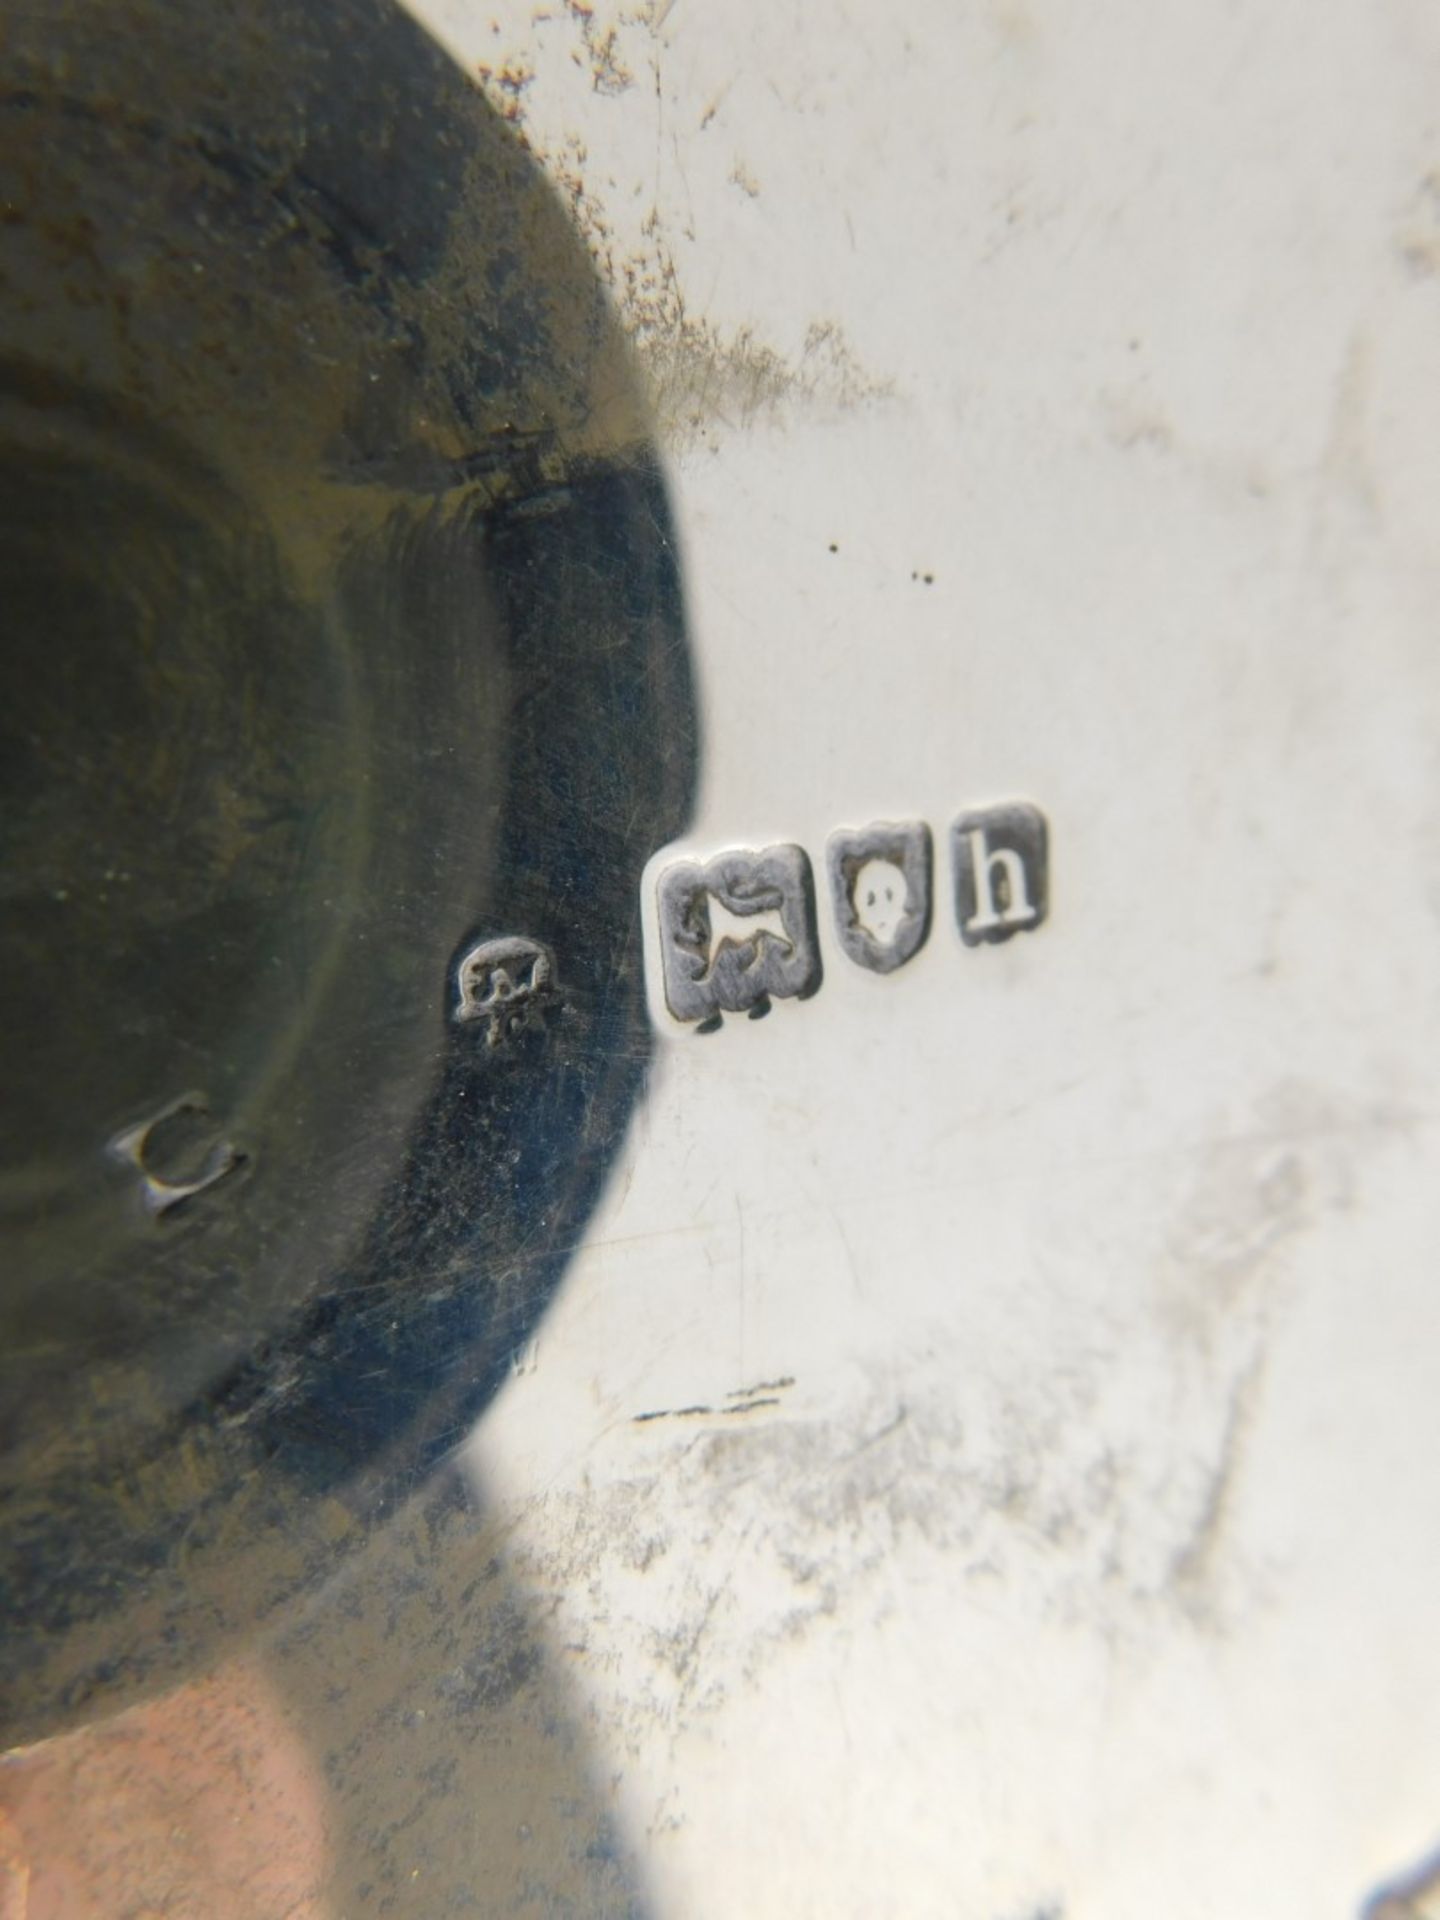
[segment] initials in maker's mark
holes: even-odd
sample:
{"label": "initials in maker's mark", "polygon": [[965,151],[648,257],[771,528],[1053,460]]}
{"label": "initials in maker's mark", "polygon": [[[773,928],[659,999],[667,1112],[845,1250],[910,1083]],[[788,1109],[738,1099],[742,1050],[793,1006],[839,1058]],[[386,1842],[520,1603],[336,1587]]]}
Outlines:
{"label": "initials in maker's mark", "polygon": [[[703,1033],[718,1030],[726,1013],[762,1017],[775,999],[811,997],[822,981],[813,868],[803,847],[785,843],[762,848],[730,849],[707,860],[681,859],[662,869],[656,890],[664,999],[672,1015]],[[924,822],[882,822],[835,832],[827,846],[827,870],[835,936],[842,952],[857,965],[884,976],[904,966],[925,943],[931,923],[932,835]],[[964,812],[953,824],[949,841],[957,928],[967,948],[998,944],[1043,925],[1049,906],[1049,830],[1044,814],[1031,803],[1018,801]]]}

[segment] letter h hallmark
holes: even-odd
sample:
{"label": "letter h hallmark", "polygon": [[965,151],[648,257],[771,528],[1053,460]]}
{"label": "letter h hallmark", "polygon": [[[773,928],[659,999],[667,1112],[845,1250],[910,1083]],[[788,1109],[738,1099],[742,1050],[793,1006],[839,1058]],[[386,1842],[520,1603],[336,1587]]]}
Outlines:
{"label": "letter h hallmark", "polygon": [[952,843],[956,914],[961,936],[967,946],[1001,943],[1019,933],[1033,931],[1044,922],[1048,908],[1048,831],[1045,816],[1030,803],[1018,802],[963,813],[952,826]]}

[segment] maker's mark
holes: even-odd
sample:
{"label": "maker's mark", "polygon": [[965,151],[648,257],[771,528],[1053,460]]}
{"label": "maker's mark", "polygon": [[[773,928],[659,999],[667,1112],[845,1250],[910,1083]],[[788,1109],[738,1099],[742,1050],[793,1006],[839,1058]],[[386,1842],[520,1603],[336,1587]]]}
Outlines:
{"label": "maker's mark", "polygon": [[532,1021],[556,988],[553,954],[542,943],[524,936],[504,936],[477,944],[466,953],[457,967],[454,1018],[461,1024],[484,1022],[486,1045],[494,1048]]}

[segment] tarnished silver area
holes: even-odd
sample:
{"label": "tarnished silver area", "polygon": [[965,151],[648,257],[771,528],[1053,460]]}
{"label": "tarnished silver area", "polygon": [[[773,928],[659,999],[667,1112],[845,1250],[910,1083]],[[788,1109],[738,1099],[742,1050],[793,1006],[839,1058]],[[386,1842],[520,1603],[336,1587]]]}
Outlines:
{"label": "tarnished silver area", "polygon": [[1018,933],[1036,930],[1047,918],[1049,897],[1048,827],[1045,815],[1030,802],[1016,802],[964,813],[955,822],[951,833],[956,916],[961,936],[967,946],[1003,943]]}
{"label": "tarnished silver area", "polygon": [[893,972],[914,956],[928,936],[931,914],[932,837],[928,826],[918,822],[899,824],[878,822],[861,829],[836,831],[827,844],[827,866],[836,934],[845,953],[855,963],[882,974]]}
{"label": "tarnished silver area", "polygon": [[524,936],[506,936],[483,942],[471,949],[462,960],[457,971],[456,1020],[463,1023],[486,1021],[486,1044],[494,1048],[532,1020],[556,983],[553,956],[542,943]]}
{"label": "tarnished silver area", "polygon": [[657,887],[665,1001],[674,1016],[713,1032],[726,1012],[760,1017],[769,1011],[771,998],[807,998],[819,988],[821,976],[811,864],[805,850],[792,843],[726,852],[704,863],[683,860],[663,870]]}
{"label": "tarnished silver area", "polygon": [[118,1133],[108,1144],[111,1155],[133,1167],[140,1175],[142,1203],[147,1213],[158,1218],[219,1183],[244,1165],[248,1156],[232,1143],[217,1136],[209,1123],[209,1105],[203,1093],[184,1093],[145,1120]]}
{"label": "tarnished silver area", "polygon": [[686,829],[698,747],[678,560],[647,410],[590,256],[523,141],[395,0],[254,0],[236,17],[207,0],[67,0],[8,18],[0,52],[0,570],[6,613],[0,660],[0,991],[7,1041],[0,1138],[0,1735],[30,1743],[193,1673],[333,1569],[384,1503],[431,1472],[494,1394],[555,1291],[623,1140],[652,1046],[640,968],[639,886],[647,858]]}

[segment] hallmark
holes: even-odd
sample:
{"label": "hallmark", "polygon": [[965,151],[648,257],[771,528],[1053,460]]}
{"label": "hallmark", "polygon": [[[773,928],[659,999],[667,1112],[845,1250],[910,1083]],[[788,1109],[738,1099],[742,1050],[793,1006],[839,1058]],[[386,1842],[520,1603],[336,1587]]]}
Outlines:
{"label": "hallmark", "polygon": [[715,1031],[725,1013],[746,1013],[752,1020],[769,1012],[772,998],[807,998],[819,988],[821,977],[812,874],[808,857],[799,846],[784,844],[722,853],[707,862],[681,861],[665,869],[659,881],[658,898],[664,991],[667,1004],[677,1020],[701,1023],[700,1031]]}
{"label": "hallmark", "polygon": [[1048,910],[1048,831],[1045,816],[1031,803],[1015,803],[964,813],[955,823],[951,834],[957,922],[966,946],[1003,943],[1020,933],[1036,930],[1044,921]]}
{"label": "hallmark", "polygon": [[[656,892],[664,1000],[674,1019],[714,1033],[727,1012],[760,1018],[777,998],[809,999],[823,979],[811,863],[802,847],[787,843],[761,848],[730,849],[707,860],[681,859],[661,870]],[[931,926],[933,842],[929,826],[914,821],[835,830],[826,846],[826,867],[835,939],[850,961],[881,976],[896,972],[923,948]],[[964,812],[954,822],[949,836],[956,929],[968,949],[998,944],[1041,927],[1049,911],[1049,833],[1045,815],[1030,802],[1015,801]]]}
{"label": "hallmark", "polygon": [[197,1091],[173,1099],[148,1118],[116,1134],[108,1144],[111,1155],[138,1173],[142,1205],[151,1218],[160,1218],[244,1168],[249,1156],[215,1131],[211,1124],[208,1100]]}
{"label": "hallmark", "polygon": [[460,1023],[483,1022],[487,1047],[495,1048],[532,1022],[554,990],[555,979],[554,960],[546,946],[525,936],[507,936],[480,943],[466,952],[457,969],[457,998],[453,1017]]}
{"label": "hallmark", "polygon": [[827,865],[836,932],[842,949],[853,962],[882,974],[894,971],[914,956],[926,939],[930,923],[932,844],[930,829],[922,823],[899,825],[878,822],[864,829],[836,831],[827,844]]}

